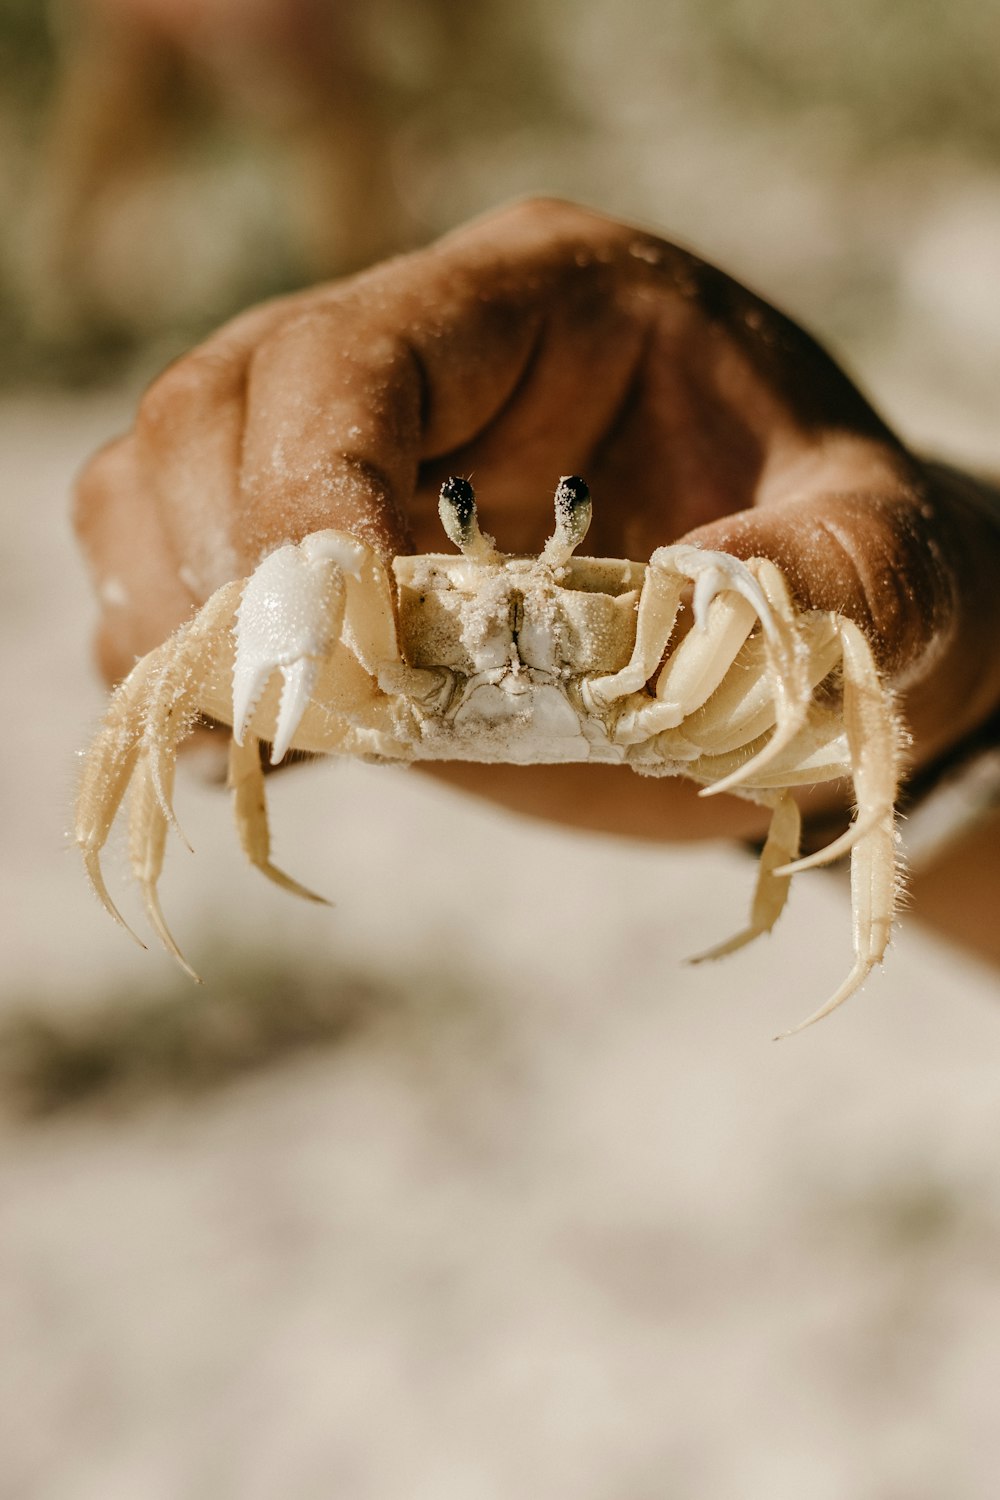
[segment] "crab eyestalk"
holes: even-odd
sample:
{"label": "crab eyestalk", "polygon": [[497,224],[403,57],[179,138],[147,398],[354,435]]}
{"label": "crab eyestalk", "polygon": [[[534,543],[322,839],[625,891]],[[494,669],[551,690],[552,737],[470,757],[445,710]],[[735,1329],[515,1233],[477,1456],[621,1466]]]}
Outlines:
{"label": "crab eyestalk", "polygon": [[592,503],[589,488],[583,480],[576,476],[562,476],[555,492],[555,530],[543,549],[540,560],[553,566],[563,566],[587,534],[592,518]]}
{"label": "crab eyestalk", "polygon": [[442,483],[439,499],[439,515],[444,529],[449,539],[470,560],[478,562],[494,562],[498,557],[494,539],[482,531],[479,523],[474,490],[470,480],[453,475]]}

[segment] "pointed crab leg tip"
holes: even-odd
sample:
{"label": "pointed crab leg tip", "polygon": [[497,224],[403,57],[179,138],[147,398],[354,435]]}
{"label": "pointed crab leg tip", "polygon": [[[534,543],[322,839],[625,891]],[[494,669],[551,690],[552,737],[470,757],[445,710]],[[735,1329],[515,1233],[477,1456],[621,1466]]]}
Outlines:
{"label": "pointed crab leg tip", "polygon": [[181,968],[195,983],[201,985],[205,982],[200,975],[187,961],[169,930],[164,919],[156,890],[150,883],[143,883],[141,887],[144,906],[149,922],[166,951],[171,955]]}
{"label": "pointed crab leg tip", "polygon": [[790,862],[775,868],[772,873],[779,878],[790,878],[807,870],[819,867],[826,861],[821,861],[812,856],[806,856],[800,859]]}
{"label": "pointed crab leg tip", "polygon": [[707,797],[726,793],[743,784],[747,783],[784,749],[787,742],[792,736],[790,734],[780,740],[769,740],[764,748],[731,773],[712,784],[699,790],[699,796]]}
{"label": "pointed crab leg tip", "polygon": [[809,1017],[790,1029],[776,1034],[772,1038],[772,1042],[780,1042],[801,1034],[813,1026],[827,1014],[825,1008]]}
{"label": "pointed crab leg tip", "polygon": [[331,900],[307,887],[287,874],[278,867],[270,864],[262,867],[262,872],[273,882],[291,894],[310,902],[329,908],[333,908],[334,904]]}
{"label": "pointed crab leg tip", "polygon": [[868,834],[875,828],[882,814],[878,813],[863,820],[855,820],[843,834],[819,850],[775,869],[773,873],[781,877],[790,877],[796,874],[834,862],[846,856]]}
{"label": "pointed crab leg tip", "polygon": [[738,951],[759,937],[765,935],[767,929],[748,928],[702,952],[687,957],[682,961],[689,967],[717,961]]}
{"label": "pointed crab leg tip", "polygon": [[856,964],[847,978],[830,999],[816,1011],[797,1025],[775,1036],[773,1040],[782,1040],[799,1034],[827,1017],[855,994],[869,976],[875,966],[875,961],[865,961]]}
{"label": "pointed crab leg tip", "polygon": [[706,798],[721,795],[731,791],[745,782],[752,776],[757,767],[756,760],[750,762],[716,782],[699,789],[698,796]]}
{"label": "pointed crab leg tip", "polygon": [[140,948],[148,952],[148,946],[125,919],[109,894],[100,865],[99,856],[95,853],[84,853],[84,860],[86,875],[96,895],[104,908],[114,921],[118,923]]}

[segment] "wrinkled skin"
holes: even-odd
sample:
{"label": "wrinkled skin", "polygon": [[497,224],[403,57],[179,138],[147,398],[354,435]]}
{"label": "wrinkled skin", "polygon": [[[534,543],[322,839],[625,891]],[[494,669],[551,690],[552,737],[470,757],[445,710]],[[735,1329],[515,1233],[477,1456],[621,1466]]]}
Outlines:
{"label": "wrinkled skin", "polygon": [[[449,473],[474,476],[483,520],[505,551],[537,552],[551,528],[551,494],[560,474],[584,474],[596,499],[587,553],[645,560],[655,547],[683,538],[742,556],[765,555],[782,567],[801,605],[852,616],[870,634],[880,664],[899,688],[917,765],[946,751],[1000,705],[1000,496],[985,485],[921,462],[901,444],[824,352],[788,319],[719,271],[653,235],[564,203],[536,199],[481,218],[427,249],[351,278],[251,309],[168,369],[145,394],[133,430],[98,454],[80,478],[76,524],[96,581],[107,599],[99,631],[99,658],[108,679],[117,679],[226,580],[247,574],[271,548],[325,526],[351,530],[384,552],[441,550],[437,489]],[[699,801],[687,782],[646,782],[608,767],[452,767],[437,773],[517,809],[573,824],[653,837],[754,836],[764,826],[758,810],[728,797]]]}

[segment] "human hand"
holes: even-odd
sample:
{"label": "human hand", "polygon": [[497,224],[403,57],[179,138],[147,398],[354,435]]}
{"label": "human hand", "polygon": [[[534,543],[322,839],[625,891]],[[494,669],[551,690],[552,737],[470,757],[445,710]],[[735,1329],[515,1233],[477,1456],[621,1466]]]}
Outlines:
{"label": "human hand", "polygon": [[[551,494],[560,473],[582,473],[596,498],[589,553],[637,558],[682,537],[744,556],[768,555],[783,569],[800,605],[846,613],[864,626],[883,669],[903,692],[917,760],[932,758],[974,728],[1000,703],[1000,516],[985,487],[918,461],[889,431],[843,374],[805,333],[726,275],[652,235],[563,203],[534,200],[480,219],[425,250],[352,278],[252,309],[172,366],[144,396],[133,431],[97,455],[79,481],[78,530],[104,601],[99,654],[108,677],[119,677],[223,582],[248,573],[271,548],[327,525],[353,531],[383,551],[440,550],[437,490],[451,472],[474,475],[483,520],[506,552],[537,552],[551,527]],[[760,810],[724,797],[696,802],[688,785],[622,778],[606,767],[448,767],[442,774],[513,806],[562,820],[663,837],[759,830]]]}

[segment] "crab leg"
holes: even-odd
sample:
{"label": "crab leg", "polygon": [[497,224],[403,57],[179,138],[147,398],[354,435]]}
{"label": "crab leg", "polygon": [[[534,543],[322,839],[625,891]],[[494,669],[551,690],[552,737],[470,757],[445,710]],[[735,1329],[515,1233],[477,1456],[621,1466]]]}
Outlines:
{"label": "crab leg", "polygon": [[721,595],[712,599],[696,624],[665,663],[657,680],[655,701],[623,713],[615,728],[615,738],[620,742],[633,744],[680,725],[687,716],[700,708],[716,690],[729,670],[756,622],[756,612],[750,603],[737,595]]}
{"label": "crab leg", "polygon": [[[660,549],[651,559],[642,596],[636,649],[625,671],[591,685],[590,693],[599,704],[613,688],[631,688],[637,673],[658,650],[661,658],[674,628],[679,597],[668,614],[663,605],[673,592],[651,605],[648,620],[643,621],[643,604],[651,582],[670,578],[683,590],[689,580],[694,582],[694,627],[663,665],[656,682],[655,703],[637,691],[615,727],[615,739],[633,744],[675,727],[704,709],[703,725],[717,723],[717,715],[707,705],[726,680],[742,651],[751,650],[751,668],[768,687],[772,708],[755,697],[756,676],[736,678],[735,697],[749,700],[749,720],[763,720],[762,729],[774,725],[774,732],[753,758],[742,758],[730,775],[704,793],[726,790],[752,777],[758,768],[779,756],[803,724],[814,684],[810,679],[810,652],[800,638],[795,610],[779,571],[764,558],[744,563],[727,555],[682,546]],[[758,619],[761,626],[761,645],[748,640]],[[746,740],[756,738],[747,725]]]}
{"label": "crab leg", "polygon": [[149,680],[162,665],[169,642],[156,651],[141,659],[113,696],[102,727],[84,760],[76,803],[74,836],[83,856],[86,873],[101,903],[109,913],[142,947],[146,946],[125,920],[108,892],[99,858],[135,769],[142,733],[142,697]]}
{"label": "crab leg", "polygon": [[[616,674],[595,679],[584,687],[584,699],[598,711],[621,699],[641,695],[636,706],[622,714],[616,727],[616,737],[629,744],[676,726],[687,713],[699,708],[718,686],[762,609],[767,612],[766,600],[749,573],[742,589],[729,577],[735,568],[745,573],[744,565],[722,554],[689,547],[666,547],[655,550],[648,564],[639,603],[635,646],[629,663]],[[695,584],[693,607],[696,625],[665,664],[662,659],[674,630],[684,592],[693,580]],[[642,691],[661,665],[655,703],[649,703]],[[728,587],[754,597],[721,601],[716,596]],[[707,628],[710,609],[714,634]]]}
{"label": "crab leg", "polygon": [[894,804],[898,785],[899,731],[878,678],[869,646],[859,628],[844,618],[838,622],[838,636],[843,659],[843,715],[858,811],[849,829],[826,848],[795,862],[785,873],[792,874],[832,861],[855,849],[861,839],[887,824],[894,831]]}
{"label": "crab leg", "polygon": [[[840,716],[834,711],[812,705],[806,726],[778,758],[743,783],[747,790],[758,791],[837,780],[852,776],[852,754]],[[778,873],[789,876],[831,863],[851,852],[859,840],[874,829],[882,815],[882,809],[877,807],[867,812],[861,811],[846,830],[829,844],[781,869]],[[738,751],[724,755],[703,757],[692,765],[691,772],[699,778],[711,779],[712,788],[718,783],[715,779],[729,775],[734,762],[741,763]]]}
{"label": "crab leg", "polygon": [[900,880],[897,855],[894,810],[901,734],[879,679],[868,643],[859,628],[847,618],[838,622],[844,661],[844,721],[850,747],[858,812],[855,822],[866,828],[853,847],[851,871],[854,965],[842,984],[822,1007],[785,1035],[795,1034],[831,1013],[855,992],[882,957],[889,942]]}
{"label": "crab leg", "polygon": [[166,642],[142,659],[114,693],[103,727],[85,760],[76,809],[75,838],[81,849],[89,878],[107,911],[127,930],[131,931],[109,895],[99,861],[121,803],[131,787],[140,785],[144,799],[146,779],[151,784],[163,818],[172,820],[172,772],[176,748],[190,728],[197,707],[196,686],[202,679],[202,665],[215,646],[220,626],[232,611],[241,586],[238,581],[219,590],[197,615]]}
{"label": "crab leg", "polygon": [[228,634],[223,628],[233,617],[242,585],[236,580],[217,591],[190,622],[167,643],[173,649],[164,655],[159,670],[152,678],[146,706],[142,748],[149,761],[151,776],[164,815],[187,847],[191,848],[176,819],[172,803],[173,768],[179,746],[191,731],[206,695],[207,681],[214,672],[224,671],[224,660],[228,650]]}
{"label": "crab leg", "polygon": [[141,754],[131,785],[129,797],[129,856],[134,876],[140,888],[144,908],[151,926],[166,949],[195,982],[202,983],[201,977],[186,960],[166,924],[159,901],[158,884],[163,865],[168,824],[161,799],[172,795],[174,764],[171,759],[159,772],[166,784],[157,785],[150,759],[146,754]]}
{"label": "crab leg", "polygon": [[[702,791],[702,795],[710,795],[729,790],[759,774],[763,767],[779,758],[805,723],[814,685],[809,672],[810,654],[801,634],[796,612],[781,573],[769,560],[757,558],[749,561],[744,568],[767,600],[767,608],[762,610],[757,606],[761,624],[767,678],[774,708],[774,731],[763,748],[748,760],[741,769]],[[756,605],[756,592],[748,588],[746,577],[731,557],[724,572],[727,586],[734,587]]]}
{"label": "crab leg", "polygon": [[646,572],[639,600],[635,644],[631,658],[627,665],[615,674],[596,678],[582,685],[582,694],[587,707],[599,712],[619,700],[640,692],[656,672],[673,632],[687,580],[654,564],[652,559]]}
{"label": "crab leg", "polygon": [[[747,641],[734,663],[733,669],[705,705],[685,720],[684,736],[708,755],[722,755],[748,745],[775,727],[777,714],[769,645],[764,634],[756,634]],[[829,615],[817,613],[802,620],[799,627],[803,650],[806,656],[805,687],[810,696],[838,662],[841,654],[836,628]],[[790,738],[771,752],[776,758],[791,742]]]}
{"label": "crab leg", "polygon": [[751,907],[749,924],[731,938],[687,960],[693,964],[722,957],[736,951],[773,928],[785,905],[792,877],[781,873],[781,868],[797,855],[801,831],[801,816],[798,806],[790,793],[784,792],[777,796],[767,838],[759,860],[757,881]]}
{"label": "crab leg", "polygon": [[[848,747],[841,720],[835,711],[813,704],[810,708],[806,723],[780,756],[740,784],[738,791],[778,790],[795,785],[813,784],[850,777],[851,771]],[[754,753],[752,744],[718,756],[704,756],[690,764],[690,775],[713,788],[721,779],[748,764]]]}
{"label": "crab leg", "polygon": [[228,784],[233,794],[234,815],[241,846],[249,862],[271,881],[294,894],[314,902],[331,905],[326,899],[298,882],[272,863],[270,857],[270,836],[266,802],[265,781],[260,760],[259,741],[248,733],[241,745],[234,739],[230,743]]}

